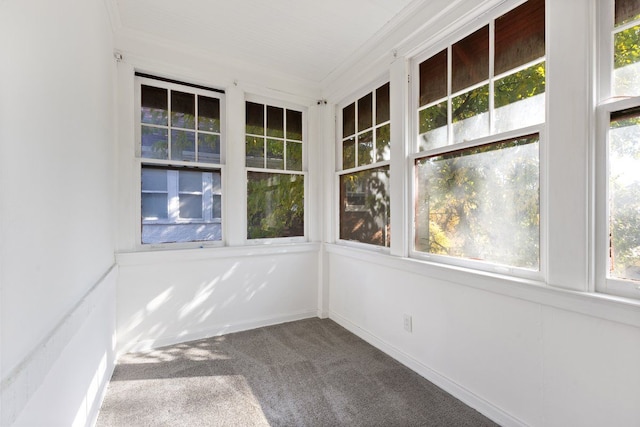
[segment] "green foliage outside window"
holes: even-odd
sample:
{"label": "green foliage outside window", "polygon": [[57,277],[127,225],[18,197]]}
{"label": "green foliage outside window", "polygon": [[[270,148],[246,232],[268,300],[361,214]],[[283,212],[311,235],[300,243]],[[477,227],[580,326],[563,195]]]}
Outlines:
{"label": "green foliage outside window", "polygon": [[297,175],[256,172],[249,172],[247,184],[247,205],[248,239],[304,236],[304,175]]}

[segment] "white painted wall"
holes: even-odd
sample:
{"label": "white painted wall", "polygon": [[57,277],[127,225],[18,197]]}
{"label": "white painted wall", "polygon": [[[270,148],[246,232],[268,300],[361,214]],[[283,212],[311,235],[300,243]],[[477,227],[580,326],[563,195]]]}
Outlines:
{"label": "white painted wall", "polygon": [[[49,353],[48,349],[58,343],[63,343],[53,355],[50,368],[40,386],[32,395],[14,425],[19,426],[71,426],[75,427],[90,426],[94,424],[114,367],[116,337],[115,332],[117,268],[114,268],[81,302],[62,328],[54,342],[48,343],[47,349],[41,349],[39,353]],[[21,379],[28,383],[33,376],[38,374],[38,367],[47,360],[38,360],[29,364],[29,371]],[[26,384],[20,380],[13,388],[21,388]]]}
{"label": "white painted wall", "polygon": [[[347,254],[348,248],[330,251],[330,317],[406,364],[430,380],[503,425],[560,426],[636,426],[640,424],[640,366],[637,362],[640,351],[640,328],[520,298],[502,295],[472,286],[467,283],[435,277],[410,271],[405,264],[387,265],[377,256],[367,260],[361,255],[355,258]],[[412,315],[413,332],[403,330],[403,314]],[[499,280],[487,279],[487,287],[500,287]]]}
{"label": "white painted wall", "polygon": [[[110,24],[104,3],[100,0],[5,0],[0,3],[0,94],[0,258],[0,341],[2,389],[2,425],[8,425],[39,387],[39,397],[28,404],[30,413],[52,414],[47,425],[68,425],[67,412],[77,410],[80,403],[75,397],[86,392],[104,353],[107,375],[113,364],[113,351],[110,343],[114,329],[112,306],[114,297],[107,292],[99,310],[87,320],[93,327],[94,340],[83,346],[74,336],[78,329],[66,323],[67,317],[114,263],[113,225],[114,221],[114,65]],[[73,362],[72,355],[81,349],[87,354],[86,366],[66,371],[68,388],[55,388],[56,374],[47,375],[52,366],[66,366]],[[43,343],[51,339],[59,352],[42,357]],[[13,381],[26,373],[28,377],[18,391]],[[62,401],[66,407],[53,410]]]}
{"label": "white painted wall", "polygon": [[277,250],[262,247],[200,249],[162,252],[119,254],[118,259],[120,275],[118,286],[117,331],[119,352],[145,349],[278,323],[317,316],[318,310],[317,282],[319,245],[311,243],[295,245]]}

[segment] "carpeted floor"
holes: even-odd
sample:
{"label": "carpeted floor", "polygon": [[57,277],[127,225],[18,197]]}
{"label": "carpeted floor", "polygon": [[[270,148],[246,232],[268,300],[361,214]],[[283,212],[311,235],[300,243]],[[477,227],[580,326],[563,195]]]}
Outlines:
{"label": "carpeted floor", "polygon": [[495,426],[493,422],[330,320],[316,319],[304,320],[170,346],[150,352],[124,355],[119,361],[112,378],[97,423],[97,427],[122,426],[414,426]]}

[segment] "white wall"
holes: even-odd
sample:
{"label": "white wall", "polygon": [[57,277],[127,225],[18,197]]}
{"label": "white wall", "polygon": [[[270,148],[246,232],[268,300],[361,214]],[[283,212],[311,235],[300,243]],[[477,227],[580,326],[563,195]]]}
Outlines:
{"label": "white wall", "polygon": [[[501,295],[482,288],[502,288],[499,279],[484,278],[486,285],[481,288],[472,282],[456,279],[455,272],[428,275],[412,271],[412,261],[384,261],[383,255],[367,257],[361,253],[349,255],[347,249],[333,248],[330,253],[330,317],[395,357],[438,385],[503,425],[560,426],[636,426],[640,424],[638,397],[640,393],[640,327],[612,321],[516,297]],[[403,329],[403,314],[411,315],[413,330],[409,333]]]}
{"label": "white wall", "polygon": [[[0,49],[2,56],[0,71],[0,215],[0,274],[1,300],[0,307],[2,399],[2,425],[8,425],[38,388],[53,393],[71,396],[85,392],[92,379],[87,370],[67,371],[70,388],[62,392],[49,387],[54,378],[46,375],[53,365],[68,363],[69,348],[63,352],[64,346],[75,342],[72,337],[77,331],[64,320],[114,264],[113,226],[114,178],[114,63],[112,53],[112,35],[105,5],[101,0],[6,0],[0,3]],[[112,365],[113,353],[110,345],[105,347],[105,338],[110,342],[114,328],[112,313],[101,313],[93,320],[95,341],[82,351],[106,353],[107,371]],[[42,398],[38,405],[30,404],[30,411],[48,413],[57,400]],[[69,425],[66,417],[56,418],[54,411],[48,425]],[[59,350],[41,359],[44,341]],[[110,308],[113,299],[108,292],[102,304]],[[16,380],[27,388],[16,391]],[[79,403],[70,399],[68,404],[76,409]],[[21,381],[28,371],[27,386]],[[93,360],[95,370],[101,362]]]}
{"label": "white wall", "polygon": [[[50,367],[43,382],[30,398],[14,425],[19,426],[70,426],[77,427],[93,425],[97,419],[99,409],[114,367],[116,337],[115,332],[117,268],[114,268],[81,302],[70,318],[66,320],[59,337],[46,344],[48,349],[41,349],[40,353],[48,353],[49,347],[63,343],[50,362]],[[45,360],[37,360],[29,363],[26,378],[27,383]],[[25,387],[18,381],[13,388]],[[46,360],[47,354],[41,356]]]}
{"label": "white wall", "polygon": [[316,316],[318,312],[317,280],[319,244],[308,243],[275,250],[271,248],[220,248],[148,253],[131,253],[118,255],[120,275],[118,286],[117,331],[119,351],[141,350],[169,344]]}

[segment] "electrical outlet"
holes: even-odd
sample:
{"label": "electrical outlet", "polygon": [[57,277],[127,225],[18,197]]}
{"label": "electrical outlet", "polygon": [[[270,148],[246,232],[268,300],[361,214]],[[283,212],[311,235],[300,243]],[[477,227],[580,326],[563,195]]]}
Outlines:
{"label": "electrical outlet", "polygon": [[408,332],[412,332],[412,316],[407,314],[404,314],[404,330]]}

